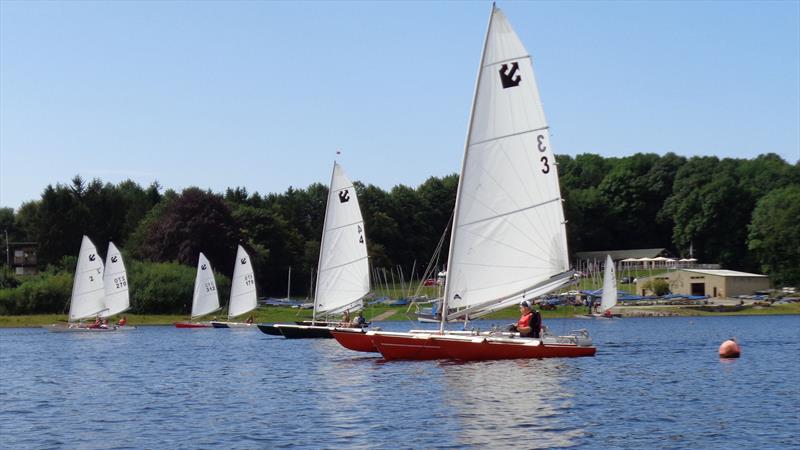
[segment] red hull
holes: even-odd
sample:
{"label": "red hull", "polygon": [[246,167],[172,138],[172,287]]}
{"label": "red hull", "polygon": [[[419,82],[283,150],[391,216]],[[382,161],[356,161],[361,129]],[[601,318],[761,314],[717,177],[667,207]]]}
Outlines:
{"label": "red hull", "polygon": [[195,323],[174,323],[175,328],[211,328],[212,326],[211,324]]}
{"label": "red hull", "polygon": [[509,340],[497,341],[486,339],[465,340],[451,339],[440,337],[431,340],[437,341],[441,348],[450,358],[468,361],[474,361],[508,359],[526,359],[537,358],[594,356],[597,348],[589,346],[580,346],[568,344],[550,344],[526,345],[527,340],[519,340],[519,342],[509,342]]}
{"label": "red hull", "polygon": [[445,359],[449,357],[440,346],[439,342],[432,339],[427,335],[398,333],[396,334],[373,334],[371,337],[374,344],[386,360],[424,360]]}
{"label": "red hull", "polygon": [[371,337],[366,334],[366,332],[360,331],[353,331],[335,330],[330,332],[336,340],[344,347],[353,351],[366,352],[373,352],[377,354],[378,350],[372,341]]}

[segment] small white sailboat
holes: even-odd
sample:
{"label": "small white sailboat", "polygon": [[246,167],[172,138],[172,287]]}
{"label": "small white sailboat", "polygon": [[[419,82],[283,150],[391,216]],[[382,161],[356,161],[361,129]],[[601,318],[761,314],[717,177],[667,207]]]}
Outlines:
{"label": "small white sailboat", "polygon": [[619,317],[619,314],[612,314],[611,309],[617,304],[618,294],[615,265],[610,255],[607,255],[604,271],[604,279],[599,309],[599,313],[593,313],[589,315],[592,317],[604,318]]}
{"label": "small white sailboat", "polygon": [[334,327],[327,323],[319,325],[316,317],[341,314],[345,312],[354,312],[363,308],[363,298],[370,292],[369,268],[363,219],[354,186],[338,163],[334,162],[321,241],[312,321],[312,325],[282,324],[258,326],[266,333],[271,334],[272,327],[277,328],[287,338],[332,338],[331,331]]}
{"label": "small white sailboat", "polygon": [[97,318],[106,311],[104,283],[104,270],[102,258],[98,254],[95,246],[89,238],[83,235],[76,267],[70,304],[68,323],[64,324],[57,324],[45,326],[48,330],[55,332],[103,332],[114,331],[116,327],[102,327],[97,320],[94,325],[81,324],[80,321],[91,317]]}
{"label": "small white sailboat", "polygon": [[[103,283],[105,295],[104,301],[106,308],[99,316],[103,319],[123,313],[130,308],[129,288],[126,270],[121,253],[112,241],[109,243],[103,277]],[[117,331],[125,331],[135,329],[136,327],[123,324],[117,326]]]}
{"label": "small white sailboat", "polygon": [[228,310],[228,321],[212,321],[211,323],[214,328],[256,328],[252,320],[252,316],[245,322],[236,322],[232,321],[235,317],[243,315],[256,309],[257,305],[257,297],[255,277],[250,257],[240,244],[237,250],[236,260],[233,275]]}
{"label": "small white sailboat", "polygon": [[[212,313],[221,309],[219,302],[217,287],[211,265],[203,253],[201,252],[198,259],[197,273],[195,281],[191,314],[191,320],[193,320]],[[210,322],[179,322],[174,324],[176,328],[208,328],[212,326]]]}

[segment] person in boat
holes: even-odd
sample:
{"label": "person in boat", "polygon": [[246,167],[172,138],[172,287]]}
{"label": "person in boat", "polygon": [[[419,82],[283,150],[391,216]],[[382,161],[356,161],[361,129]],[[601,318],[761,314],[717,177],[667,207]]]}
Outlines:
{"label": "person in boat", "polygon": [[122,316],[118,322],[118,326],[124,326],[128,323],[127,322],[126,316]]}
{"label": "person in boat", "polygon": [[523,300],[520,304],[520,312],[521,316],[517,323],[510,327],[510,331],[515,331],[520,333],[520,337],[529,337],[538,338],[540,337],[541,323],[541,316],[539,312],[532,309],[530,304],[527,300]]}
{"label": "person in boat", "polygon": [[349,311],[345,310],[343,314],[342,321],[342,326],[345,327],[350,327],[351,325],[351,320]]}
{"label": "person in boat", "polygon": [[103,319],[99,326],[99,328],[108,329],[109,327],[109,322],[107,318],[105,319]]}
{"label": "person in boat", "polygon": [[246,320],[246,323],[251,324],[254,322],[254,318],[252,314],[250,314]]}
{"label": "person in boat", "polygon": [[364,327],[366,324],[366,320],[363,315],[363,311],[359,311],[359,312],[357,316],[354,321],[354,326],[357,327]]}
{"label": "person in boat", "polygon": [[93,324],[89,325],[88,328],[93,328],[91,329],[100,328],[101,324],[101,320],[98,315],[95,320]]}

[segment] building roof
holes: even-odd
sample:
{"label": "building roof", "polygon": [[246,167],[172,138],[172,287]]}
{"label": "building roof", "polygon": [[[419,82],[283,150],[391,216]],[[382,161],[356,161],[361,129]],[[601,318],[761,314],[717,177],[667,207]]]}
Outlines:
{"label": "building roof", "polygon": [[668,255],[666,248],[651,248],[649,249],[610,250],[606,251],[598,251],[576,252],[577,259],[582,260],[596,260],[601,261],[605,259],[606,255],[610,255],[612,259],[616,261],[629,258],[633,258],[637,259],[642,258],[655,258],[655,257]]}
{"label": "building roof", "polygon": [[726,270],[722,269],[718,270],[712,269],[680,269],[688,272],[699,273],[727,277],[762,277],[766,278],[766,275],[756,274],[731,270]]}

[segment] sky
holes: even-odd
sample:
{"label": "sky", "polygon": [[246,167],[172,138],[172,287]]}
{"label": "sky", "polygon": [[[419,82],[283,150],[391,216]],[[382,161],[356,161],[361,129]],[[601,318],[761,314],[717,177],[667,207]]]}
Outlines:
{"label": "sky", "polygon": [[[249,192],[271,193],[328,181],[335,157],[351,178],[387,189],[399,184],[415,187],[429,178],[459,171],[476,76],[491,2],[344,2],[0,1],[0,207],[15,207],[38,198],[47,184],[68,183],[75,175],[115,183],[130,179],[146,186],[153,182],[179,191],[192,185],[222,193],[228,187],[244,186]],[[637,2],[544,1],[499,3],[531,55],[556,154],[596,153],[608,158],[643,152],[749,158],[772,151],[792,164],[800,160],[800,1]]]}

